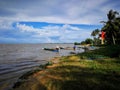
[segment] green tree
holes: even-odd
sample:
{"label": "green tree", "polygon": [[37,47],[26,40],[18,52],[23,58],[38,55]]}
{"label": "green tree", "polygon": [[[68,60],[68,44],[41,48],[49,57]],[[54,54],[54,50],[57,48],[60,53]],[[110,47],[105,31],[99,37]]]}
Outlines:
{"label": "green tree", "polygon": [[90,38],[87,38],[85,41],[86,44],[92,44],[93,42],[94,41]]}
{"label": "green tree", "polygon": [[103,21],[101,22],[106,24],[104,25],[105,26],[101,29],[106,32],[106,40],[108,44],[116,44],[117,39],[119,30],[120,30],[119,25],[116,25],[115,22],[117,23],[117,19],[116,21],[117,15],[120,14],[116,11],[110,10],[107,15],[108,21],[107,22]]}
{"label": "green tree", "polygon": [[86,44],[85,41],[81,41],[80,45],[81,44],[82,45]]}
{"label": "green tree", "polygon": [[74,42],[74,45],[80,45],[80,43],[76,42]]}
{"label": "green tree", "polygon": [[92,31],[91,36],[93,36],[95,46],[96,44],[97,46],[98,42],[99,39],[98,38],[100,30],[98,29],[96,29]]}
{"label": "green tree", "polygon": [[116,41],[117,44],[120,44],[120,17],[118,17],[114,20],[116,21],[114,22],[117,27],[117,30]]}
{"label": "green tree", "polygon": [[85,39],[83,42],[82,40],[80,44],[82,45],[87,44],[93,44],[93,40],[90,38]]}

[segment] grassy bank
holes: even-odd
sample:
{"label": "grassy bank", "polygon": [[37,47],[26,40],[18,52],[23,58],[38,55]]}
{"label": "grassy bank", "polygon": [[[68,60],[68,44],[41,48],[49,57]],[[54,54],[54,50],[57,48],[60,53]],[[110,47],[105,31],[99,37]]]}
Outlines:
{"label": "grassy bank", "polygon": [[[112,51],[109,49],[110,47],[104,47],[98,50],[90,51],[89,51],[85,53],[58,58],[55,58],[48,63],[44,66],[39,66],[43,68],[42,70],[35,70],[37,71],[29,74],[23,75],[21,79],[22,81],[15,84],[13,89],[16,90],[90,90],[119,90],[120,82],[120,68],[119,51],[119,47],[112,47],[113,49],[118,48],[114,51]],[[117,52],[118,55],[113,55]],[[109,52],[107,51],[110,50]]]}

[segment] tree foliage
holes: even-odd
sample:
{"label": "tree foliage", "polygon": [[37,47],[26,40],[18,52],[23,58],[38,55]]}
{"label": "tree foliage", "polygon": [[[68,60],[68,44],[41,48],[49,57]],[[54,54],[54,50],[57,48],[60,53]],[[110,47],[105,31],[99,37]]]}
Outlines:
{"label": "tree foliage", "polygon": [[108,45],[109,44],[115,44],[113,45],[118,44],[120,44],[120,16],[116,16],[119,14],[117,11],[110,10],[107,15],[108,21],[103,21],[101,22],[106,24],[102,27],[101,31],[102,30],[106,32],[106,36],[105,39]]}
{"label": "tree foliage", "polygon": [[86,40],[81,42],[82,46],[84,44],[93,44],[93,40],[91,38],[87,38]]}
{"label": "tree foliage", "polygon": [[94,45],[100,44],[99,43],[99,34],[100,30],[98,29],[96,29],[92,31],[91,36],[93,36],[93,37],[94,43],[93,41]]}

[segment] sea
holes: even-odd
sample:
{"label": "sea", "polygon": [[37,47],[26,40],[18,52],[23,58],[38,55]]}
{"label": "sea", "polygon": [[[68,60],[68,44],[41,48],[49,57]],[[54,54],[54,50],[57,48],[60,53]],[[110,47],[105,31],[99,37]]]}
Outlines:
{"label": "sea", "polygon": [[[13,86],[16,81],[17,83],[18,78],[24,74],[25,73],[31,70],[33,70],[46,63],[50,60],[55,57],[58,57],[70,55],[70,52],[74,51],[72,50],[67,50],[61,49],[59,53],[59,54],[55,52],[45,50],[42,48],[55,48],[56,46],[63,47],[63,48],[70,47],[72,48],[74,44],[56,44],[50,43],[52,44],[46,43],[48,44],[0,44],[0,90],[10,90],[12,86]],[[76,51],[78,52],[84,52],[84,50],[80,49],[78,50]]]}

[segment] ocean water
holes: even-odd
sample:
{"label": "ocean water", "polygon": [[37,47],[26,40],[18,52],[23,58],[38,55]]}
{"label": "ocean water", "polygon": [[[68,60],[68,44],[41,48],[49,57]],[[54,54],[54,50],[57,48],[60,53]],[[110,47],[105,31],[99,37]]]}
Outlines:
{"label": "ocean water", "polygon": [[[60,50],[60,53],[59,54],[55,52],[47,51],[43,50],[43,48],[55,48],[57,45],[61,47],[73,47],[73,44],[0,44],[0,90],[9,90],[10,87],[11,89],[11,87],[16,81],[19,77],[28,71],[32,70],[38,67],[39,65],[47,63],[50,59],[57,56],[57,57],[60,56],[65,56],[70,54],[68,53],[74,50]],[[82,52],[81,49],[80,52]]]}

